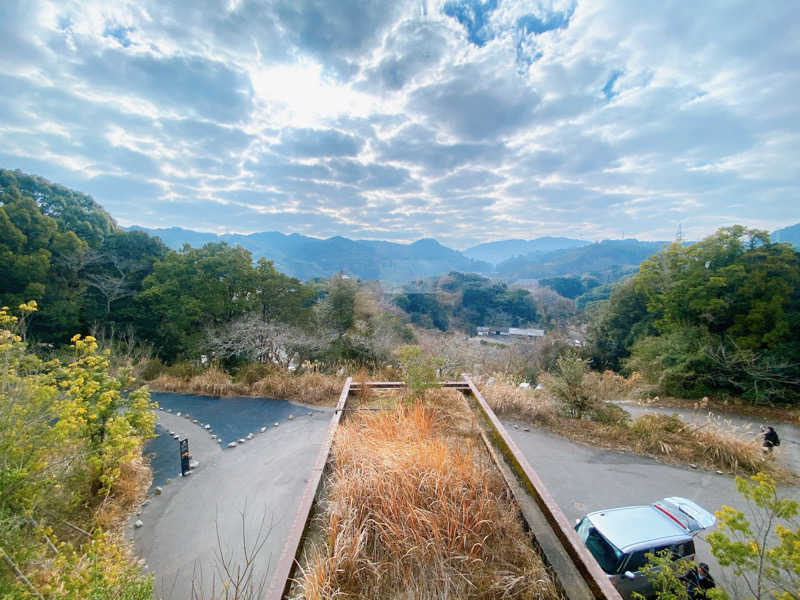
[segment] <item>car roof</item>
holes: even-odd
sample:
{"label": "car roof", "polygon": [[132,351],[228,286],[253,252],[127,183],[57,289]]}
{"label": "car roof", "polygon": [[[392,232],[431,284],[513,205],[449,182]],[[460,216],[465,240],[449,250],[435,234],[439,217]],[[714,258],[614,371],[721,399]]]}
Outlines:
{"label": "car roof", "polygon": [[652,505],[643,505],[603,510],[587,514],[593,525],[607,540],[624,553],[655,546],[682,542],[691,539],[691,533],[674,519]]}

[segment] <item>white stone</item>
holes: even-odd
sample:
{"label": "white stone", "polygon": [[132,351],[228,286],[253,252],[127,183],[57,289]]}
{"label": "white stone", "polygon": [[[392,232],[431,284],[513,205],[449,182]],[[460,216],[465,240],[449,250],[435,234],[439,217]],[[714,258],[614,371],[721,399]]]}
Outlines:
{"label": "white stone", "polygon": [[189,464],[190,468],[194,469],[195,468],[199,467],[199,462],[195,460],[191,460]]}
{"label": "white stone", "polygon": [[314,415],[313,414],[312,412],[308,412],[307,415],[308,416],[310,417]]}
{"label": "white stone", "polygon": [[229,448],[233,448],[237,446],[237,443],[234,441],[227,444],[228,449]]}
{"label": "white stone", "polygon": [[163,491],[163,488],[160,486],[158,486],[154,488],[153,493],[156,495],[161,495]]}
{"label": "white stone", "polygon": [[208,424],[204,425],[204,427],[205,429],[210,430],[211,428],[210,424]]}
{"label": "white stone", "polygon": [[278,421],[277,423],[276,421],[273,425],[274,427],[278,427],[279,425]]}
{"label": "white stone", "polygon": [[211,439],[215,439],[213,440],[217,439],[217,435],[216,434],[212,434],[211,437]]}
{"label": "white stone", "polygon": [[175,413],[177,417],[178,416],[180,416],[183,414],[179,411]]}
{"label": "white stone", "polygon": [[246,439],[242,438],[241,437],[238,441],[239,444],[244,444],[246,441]]}
{"label": "white stone", "polygon": [[198,423],[198,420],[197,419],[193,419],[192,422],[196,424]]}
{"label": "white stone", "polygon": [[142,527],[143,526],[143,522],[139,519],[137,519],[134,524],[134,527],[137,528],[137,529]]}
{"label": "white stone", "polygon": [[523,389],[526,389],[530,387],[530,383],[526,382],[523,382],[519,384],[519,387]]}
{"label": "white stone", "polygon": [[539,391],[544,389],[542,384],[537,384],[535,388],[535,390],[539,390]]}
{"label": "white stone", "polygon": [[526,426],[524,428],[523,426],[523,431],[528,432],[530,431],[530,427]]}
{"label": "white stone", "polygon": [[291,415],[288,415],[288,420],[293,420],[293,415],[289,414]]}
{"label": "white stone", "polygon": [[495,378],[493,377],[489,377],[486,382],[487,385],[491,385],[495,382]]}
{"label": "white stone", "polygon": [[252,433],[247,433],[249,434],[245,437],[249,440],[255,439],[254,438],[254,434]]}
{"label": "white stone", "polygon": [[265,426],[260,428],[260,432],[263,433],[265,432],[267,428]]}

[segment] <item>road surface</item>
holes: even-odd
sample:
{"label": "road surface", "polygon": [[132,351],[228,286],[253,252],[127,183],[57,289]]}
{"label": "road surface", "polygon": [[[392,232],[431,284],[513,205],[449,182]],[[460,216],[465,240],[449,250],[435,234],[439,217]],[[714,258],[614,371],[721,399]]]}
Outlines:
{"label": "road surface", "polygon": [[[588,512],[608,508],[644,504],[669,496],[682,496],[694,500],[712,512],[725,504],[747,512],[747,506],[736,489],[732,475],[717,475],[714,471],[697,470],[660,463],[656,460],[629,453],[601,449],[572,442],[549,432],[534,428],[527,432],[514,427],[515,421],[505,420],[504,424],[511,437],[547,487],[571,523]],[[723,574],[705,541],[699,539],[696,544],[697,560],[709,563],[712,574],[727,591],[732,592],[734,588],[729,574]],[[800,497],[800,489],[795,487],[781,489],[783,496]]]}
{"label": "road surface", "polygon": [[[255,543],[262,516],[265,520],[266,543],[258,555],[254,581],[265,581],[278,561],[290,525],[327,429],[332,409],[313,408],[312,417],[304,407],[299,407],[293,420],[281,422],[278,428],[271,423],[263,434],[254,426],[255,438],[235,448],[222,450],[201,427],[173,414],[157,410],[159,423],[166,429],[189,435],[190,453],[200,464],[188,478],[178,477],[163,487],[163,494],[151,496],[139,515],[133,516],[127,528],[137,555],[145,560],[149,571],[154,575],[155,597],[161,600],[183,600],[192,598],[192,584],[205,590],[198,598],[207,597],[215,579],[219,592],[219,546],[223,548],[223,555],[237,564],[242,564],[242,530],[246,531],[248,547]],[[144,523],[139,529],[133,526],[138,518]],[[221,542],[216,538],[218,528]]]}

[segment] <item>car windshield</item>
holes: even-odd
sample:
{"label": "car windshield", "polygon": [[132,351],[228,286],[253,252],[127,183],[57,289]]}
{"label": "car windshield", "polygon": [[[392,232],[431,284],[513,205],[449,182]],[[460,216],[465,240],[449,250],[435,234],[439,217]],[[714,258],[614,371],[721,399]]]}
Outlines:
{"label": "car windshield", "polygon": [[579,524],[576,529],[579,536],[597,561],[605,573],[611,574],[616,573],[623,557],[623,553],[607,541],[592,525],[590,519],[584,518]]}

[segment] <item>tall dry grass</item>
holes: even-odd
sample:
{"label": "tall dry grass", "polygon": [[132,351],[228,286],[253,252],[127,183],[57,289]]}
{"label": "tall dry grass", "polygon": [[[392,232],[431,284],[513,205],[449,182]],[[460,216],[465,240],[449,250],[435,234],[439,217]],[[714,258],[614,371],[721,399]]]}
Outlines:
{"label": "tall dry grass", "polygon": [[262,396],[293,400],[309,404],[324,405],[333,405],[337,402],[343,383],[343,378],[317,372],[310,372],[295,374],[285,370],[277,370],[270,372],[253,383],[245,381],[236,382],[224,371],[213,365],[200,374],[187,378],[171,376],[164,373],[148,384],[150,388],[157,391],[198,394],[216,396]]}
{"label": "tall dry grass", "polygon": [[293,597],[314,600],[341,598],[382,599],[393,598],[437,599],[442,598],[558,598],[558,593],[529,536],[523,531],[517,508],[508,495],[502,480],[475,439],[447,433],[439,424],[436,411],[420,403],[387,411],[355,414],[340,427],[333,450],[335,468],[328,483],[328,494],[323,517],[323,542],[309,554]]}
{"label": "tall dry grass", "polygon": [[491,379],[492,383],[483,385],[481,391],[485,399],[494,412],[500,416],[522,419],[540,425],[552,425],[558,418],[557,405],[551,397],[539,391],[529,388],[522,388],[511,379],[501,375],[496,375]]}
{"label": "tall dry grass", "polygon": [[581,419],[569,418],[560,412],[557,401],[542,391],[520,388],[510,380],[496,377],[493,383],[482,386],[482,393],[489,404],[498,415],[521,420],[544,427],[565,437],[588,444],[612,449],[625,450],[680,464],[693,464],[728,472],[751,475],[761,471],[768,472],[779,480],[788,480],[792,475],[773,462],[764,460],[759,440],[751,433],[736,427],[724,420],[711,417],[701,425],[687,424],[676,416],[660,414],[646,414],[632,421],[623,409],[607,400],[631,397],[636,391],[635,383],[613,374],[592,374],[589,384],[594,386],[598,403]]}

